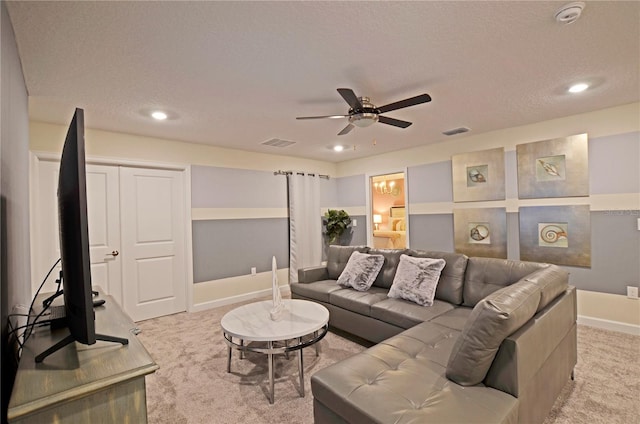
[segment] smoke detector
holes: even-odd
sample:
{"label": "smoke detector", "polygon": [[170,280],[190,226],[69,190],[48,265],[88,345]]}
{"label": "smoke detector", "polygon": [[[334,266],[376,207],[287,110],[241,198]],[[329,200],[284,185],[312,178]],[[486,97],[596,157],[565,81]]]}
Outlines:
{"label": "smoke detector", "polygon": [[555,18],[557,22],[564,24],[570,24],[578,20],[585,6],[585,2],[573,2],[565,5],[558,9],[555,14]]}

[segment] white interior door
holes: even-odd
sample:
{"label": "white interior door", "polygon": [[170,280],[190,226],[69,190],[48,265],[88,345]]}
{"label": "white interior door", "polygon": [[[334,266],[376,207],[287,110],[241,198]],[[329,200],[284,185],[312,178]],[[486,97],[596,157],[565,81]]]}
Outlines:
{"label": "white interior door", "polygon": [[114,297],[118,303],[122,305],[122,278],[121,261],[119,256],[120,242],[119,177],[118,167],[98,165],[87,165],[87,175],[86,179],[87,191],[87,211],[88,215],[90,250],[92,285],[101,287],[107,293]]}
{"label": "white interior door", "polygon": [[[86,165],[87,198],[92,284],[99,287],[108,294],[112,295],[120,304],[122,295],[121,282],[121,265],[117,256],[113,257],[111,253],[120,249],[119,196],[119,180],[117,167],[94,165]],[[58,226],[57,201],[57,189],[59,161],[40,161],[38,164],[37,179],[34,189],[34,222],[35,228],[34,265],[34,274],[32,284],[32,291],[34,294],[47,272],[60,256]],[[58,278],[60,266],[56,268],[41,291],[50,293],[56,289],[55,279]]]}
{"label": "white interior door", "polygon": [[137,321],[186,310],[186,263],[184,219],[185,219],[183,173],[178,171],[121,167],[120,171],[121,185],[121,209],[123,278],[126,283],[123,289],[124,308],[134,321]]}

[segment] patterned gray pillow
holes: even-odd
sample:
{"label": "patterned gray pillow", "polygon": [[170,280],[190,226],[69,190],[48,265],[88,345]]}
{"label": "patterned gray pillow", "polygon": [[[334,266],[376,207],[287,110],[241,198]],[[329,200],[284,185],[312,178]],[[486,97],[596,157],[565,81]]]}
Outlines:
{"label": "patterned gray pillow", "polygon": [[437,284],[442,271],[446,263],[444,259],[421,258],[408,256],[402,253],[393,282],[387,297],[405,299],[423,306],[432,306],[435,295]]}
{"label": "patterned gray pillow", "polygon": [[384,263],[384,256],[380,255],[367,254],[354,251],[350,257],[343,271],[337,280],[337,284],[343,287],[347,288],[351,287],[359,291],[365,291],[369,289],[375,280]]}

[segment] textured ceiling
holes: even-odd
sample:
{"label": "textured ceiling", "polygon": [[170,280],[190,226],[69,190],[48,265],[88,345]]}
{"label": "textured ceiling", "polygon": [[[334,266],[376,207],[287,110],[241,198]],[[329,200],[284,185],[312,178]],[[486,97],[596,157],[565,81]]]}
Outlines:
{"label": "textured ceiling", "polygon": [[[532,1],[464,2],[111,2],[58,2],[8,1],[8,9],[15,31],[29,95],[31,119],[67,125],[75,107],[84,107],[86,123],[89,127],[260,152],[288,155],[337,162],[446,140],[441,132],[465,125],[474,134],[640,101],[640,2],[588,2],[580,20],[567,26],[555,22],[554,12],[566,2]],[[434,99],[429,103],[387,113],[390,117],[414,122],[410,128],[400,129],[379,123],[339,137],[337,133],[347,125],[346,119],[296,121],[295,116],[346,114],[348,106],[335,90],[340,87],[352,88],[359,96],[367,96],[378,106],[427,92]],[[577,81],[589,81],[594,88],[578,95],[568,95],[565,88]],[[157,107],[169,111],[170,120],[155,123],[146,114]],[[297,142],[283,149],[260,144],[273,138]],[[340,142],[350,147],[339,154],[328,148]]]}

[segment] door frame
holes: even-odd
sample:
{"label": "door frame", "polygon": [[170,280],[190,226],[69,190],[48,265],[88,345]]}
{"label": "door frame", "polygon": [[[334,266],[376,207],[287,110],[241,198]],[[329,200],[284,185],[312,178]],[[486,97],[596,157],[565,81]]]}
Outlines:
{"label": "door frame", "polygon": [[367,246],[373,246],[373,229],[374,229],[372,213],[372,201],[371,196],[372,186],[371,181],[372,177],[380,176],[389,174],[404,173],[404,199],[406,219],[406,248],[410,248],[410,232],[409,215],[410,211],[409,207],[408,190],[408,170],[407,166],[402,168],[395,168],[384,171],[379,171],[365,174],[365,184],[366,190],[365,194],[366,206],[366,216],[367,238]]}
{"label": "door frame", "polygon": [[[132,160],[120,158],[93,156],[85,156],[86,165],[95,165],[120,166],[140,168],[170,170],[182,172],[184,177],[184,203],[185,213],[184,217],[185,243],[184,249],[185,255],[185,288],[187,312],[193,312],[193,264],[191,208],[191,165],[187,164]],[[30,292],[35,280],[40,281],[45,275],[37,275],[35,267],[38,252],[35,248],[39,242],[36,229],[36,215],[32,209],[36,205],[37,193],[36,181],[38,181],[39,171],[39,165],[41,161],[60,162],[60,155],[53,152],[29,151],[29,200],[30,256],[29,260],[31,272]],[[117,300],[122,304],[122,299]]]}

